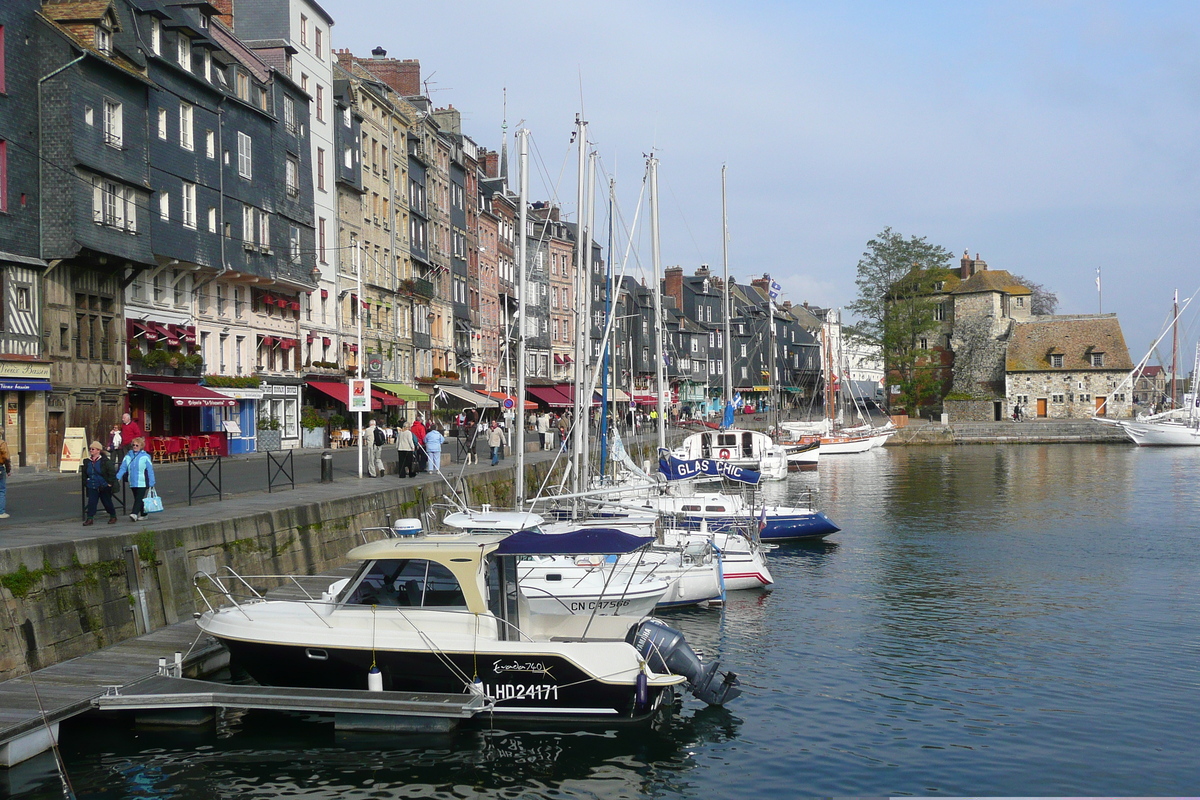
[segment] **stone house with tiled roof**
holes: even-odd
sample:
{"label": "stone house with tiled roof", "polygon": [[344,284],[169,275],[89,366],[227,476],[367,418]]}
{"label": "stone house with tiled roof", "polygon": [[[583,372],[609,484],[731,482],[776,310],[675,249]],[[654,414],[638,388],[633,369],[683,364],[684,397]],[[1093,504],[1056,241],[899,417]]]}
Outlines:
{"label": "stone house with tiled roof", "polygon": [[1017,402],[1032,416],[1043,418],[1087,418],[1094,415],[1124,417],[1131,415],[1131,397],[1122,384],[1133,367],[1116,314],[1038,317],[1013,324],[1005,359],[1006,385],[1005,395],[1009,406]]}
{"label": "stone house with tiled roof", "polygon": [[965,252],[960,265],[960,278],[950,292],[953,305],[950,344],[955,360],[953,392],[974,395],[1001,395],[1004,391],[1005,372],[1004,367],[1005,348],[1013,322],[1030,320],[1031,290],[1019,283],[1008,271],[988,269],[987,264],[977,257],[971,260]]}

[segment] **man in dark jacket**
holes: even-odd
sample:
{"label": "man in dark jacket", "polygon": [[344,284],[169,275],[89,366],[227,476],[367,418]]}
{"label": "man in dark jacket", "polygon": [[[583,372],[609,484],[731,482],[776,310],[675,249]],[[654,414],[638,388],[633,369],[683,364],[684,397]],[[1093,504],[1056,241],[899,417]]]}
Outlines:
{"label": "man in dark jacket", "polygon": [[82,525],[91,526],[97,509],[98,502],[102,502],[109,515],[108,524],[115,524],[117,520],[114,504],[112,498],[112,492],[116,485],[116,467],[112,460],[105,454],[99,441],[93,441],[89,447],[89,457],[80,468],[84,475],[88,498],[86,517]]}

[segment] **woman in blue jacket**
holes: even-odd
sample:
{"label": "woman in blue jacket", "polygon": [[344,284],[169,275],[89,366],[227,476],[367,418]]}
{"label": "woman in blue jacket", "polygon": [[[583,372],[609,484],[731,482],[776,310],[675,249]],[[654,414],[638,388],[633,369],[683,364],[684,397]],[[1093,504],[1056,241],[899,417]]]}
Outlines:
{"label": "woman in blue jacket", "polygon": [[144,451],[145,440],[141,436],[132,440],[130,452],[125,456],[115,478],[119,481],[127,476],[134,498],[133,511],[130,515],[130,519],[135,522],[145,517],[143,502],[148,489],[155,486],[155,477],[150,454]]}
{"label": "woman in blue jacket", "polygon": [[428,468],[429,472],[440,472],[440,461],[442,446],[445,441],[445,437],[442,432],[440,423],[431,423],[431,429],[426,433],[425,442],[425,448],[428,454],[429,461]]}

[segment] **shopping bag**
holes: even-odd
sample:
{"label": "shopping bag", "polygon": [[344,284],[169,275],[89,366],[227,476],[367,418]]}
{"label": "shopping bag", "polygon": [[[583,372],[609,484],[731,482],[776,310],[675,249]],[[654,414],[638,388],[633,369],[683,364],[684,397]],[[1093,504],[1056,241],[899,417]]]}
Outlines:
{"label": "shopping bag", "polygon": [[161,498],[157,493],[155,488],[151,487],[144,498],[143,503],[143,508],[146,513],[163,512],[163,503]]}

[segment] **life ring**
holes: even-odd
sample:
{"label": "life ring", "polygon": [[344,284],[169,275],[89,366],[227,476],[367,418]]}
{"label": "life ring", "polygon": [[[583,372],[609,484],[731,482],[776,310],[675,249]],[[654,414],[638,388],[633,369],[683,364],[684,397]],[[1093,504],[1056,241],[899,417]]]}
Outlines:
{"label": "life ring", "polygon": [[728,460],[730,458],[731,454],[729,449],[721,449],[719,453],[719,458]]}

